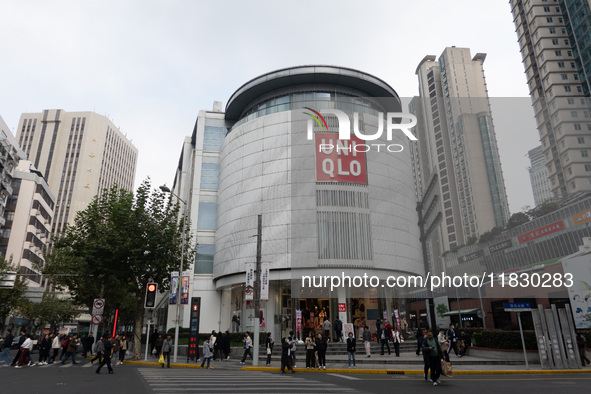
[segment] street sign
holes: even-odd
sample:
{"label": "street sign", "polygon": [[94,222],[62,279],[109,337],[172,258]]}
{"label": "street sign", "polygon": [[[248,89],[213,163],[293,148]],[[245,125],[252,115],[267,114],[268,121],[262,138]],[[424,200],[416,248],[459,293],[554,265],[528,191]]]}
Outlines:
{"label": "street sign", "polygon": [[507,312],[527,312],[531,311],[531,304],[529,303],[504,303],[504,311]]}
{"label": "street sign", "polygon": [[92,324],[98,325],[99,324],[102,322],[102,315],[100,314],[94,314],[92,317]]}
{"label": "street sign", "polygon": [[105,302],[105,300],[103,299],[95,299],[94,298],[92,315],[102,315],[104,310]]}

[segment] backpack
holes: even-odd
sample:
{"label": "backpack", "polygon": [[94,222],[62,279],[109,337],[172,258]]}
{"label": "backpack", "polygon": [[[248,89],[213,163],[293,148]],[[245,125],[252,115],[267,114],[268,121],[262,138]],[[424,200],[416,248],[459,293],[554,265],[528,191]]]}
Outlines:
{"label": "backpack", "polygon": [[62,339],[61,346],[63,347],[67,347],[69,343],[69,340],[68,339],[64,339],[63,341]]}

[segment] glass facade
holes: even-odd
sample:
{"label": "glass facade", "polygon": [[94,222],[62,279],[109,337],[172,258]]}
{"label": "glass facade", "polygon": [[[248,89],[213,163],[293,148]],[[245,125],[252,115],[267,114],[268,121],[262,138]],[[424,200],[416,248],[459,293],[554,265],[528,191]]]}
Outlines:
{"label": "glass facade", "polygon": [[199,202],[197,230],[216,230],[217,203],[203,202]]}
{"label": "glass facade", "polygon": [[573,0],[560,0],[562,12],[565,18],[566,25],[570,43],[573,49],[573,56],[576,60],[577,70],[579,74],[579,78],[582,82],[583,92],[585,96],[589,96],[590,92],[589,88],[591,72],[591,10],[587,1]]}
{"label": "glass facade", "polygon": [[215,245],[211,244],[198,244],[196,250],[196,259],[194,269],[195,274],[213,274],[213,261],[215,250]]}

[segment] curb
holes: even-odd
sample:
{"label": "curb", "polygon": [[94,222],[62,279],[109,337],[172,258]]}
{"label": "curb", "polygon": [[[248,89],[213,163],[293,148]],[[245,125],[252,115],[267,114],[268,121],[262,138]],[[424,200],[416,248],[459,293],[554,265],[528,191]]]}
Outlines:
{"label": "curb", "polygon": [[[125,359],[124,364],[146,365],[155,366],[160,366],[162,365],[156,362],[152,362],[136,360],[126,360]],[[171,363],[170,366],[173,367],[200,369],[201,369],[201,365],[186,364]],[[215,367],[210,367],[210,369],[215,369]]]}
{"label": "curb", "polygon": [[[591,373],[591,369],[568,369],[564,370],[467,370],[453,371],[454,375],[518,375],[522,374],[526,375],[531,374],[560,374],[583,373]],[[295,372],[316,373],[332,373],[365,374],[409,375],[423,375],[423,370],[402,370],[380,369],[344,369],[332,368],[324,370],[295,368]],[[240,370],[253,371],[265,371],[269,372],[273,371],[280,372],[280,368],[266,367],[244,367]]]}

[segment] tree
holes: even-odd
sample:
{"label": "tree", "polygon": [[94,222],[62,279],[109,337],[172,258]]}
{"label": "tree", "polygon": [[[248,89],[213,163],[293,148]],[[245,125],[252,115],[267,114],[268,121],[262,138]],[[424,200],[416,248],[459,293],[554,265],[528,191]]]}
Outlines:
{"label": "tree", "polygon": [[18,308],[19,314],[21,316],[29,321],[33,332],[36,332],[38,328],[42,327],[46,324],[49,323],[52,330],[56,328],[60,322],[68,321],[80,314],[80,307],[75,305],[71,300],[63,299],[59,298],[55,293],[46,292],[43,296],[41,303],[33,303],[27,299],[22,301]]}
{"label": "tree", "polygon": [[[21,276],[17,276],[13,288],[0,288],[0,326],[2,326],[10,314],[18,308],[24,298],[24,294],[26,290],[26,286],[25,279]],[[0,255],[0,282],[6,277],[6,273],[16,271],[17,269],[13,264],[11,259],[7,259],[2,255]]]}
{"label": "tree", "polygon": [[449,312],[449,311],[448,307],[444,304],[438,304],[436,307],[436,312],[439,317],[442,318],[444,317],[443,314]]}
{"label": "tree", "polygon": [[557,210],[561,207],[557,202],[547,201],[534,208],[527,211],[527,215],[533,219],[541,217]]}
{"label": "tree", "polygon": [[501,233],[505,229],[502,227],[495,227],[490,230],[482,234],[481,235],[478,242],[481,243],[487,242],[491,240],[494,236]]}
{"label": "tree", "polygon": [[183,268],[194,259],[194,248],[191,233],[184,231],[184,218],[179,219],[179,204],[171,204],[171,197],[158,190],[152,190],[149,179],[143,182],[134,194],[116,186],[104,191],[102,195],[95,197],[86,209],[77,213],[74,225],[66,228],[63,236],[55,240],[53,249],[47,257],[46,273],[54,274],[73,273],[73,276],[54,276],[55,283],[68,288],[75,300],[90,308],[93,299],[98,297],[103,287],[106,312],[131,296],[135,301],[134,358],[140,358],[141,331],[144,317],[143,303],[146,283],[157,282],[162,290],[168,285],[171,272],[179,269],[183,237],[185,242]]}
{"label": "tree", "polygon": [[510,216],[510,217],[506,225],[506,229],[510,229],[518,226],[530,221],[529,217],[526,213],[522,212],[518,212]]}

